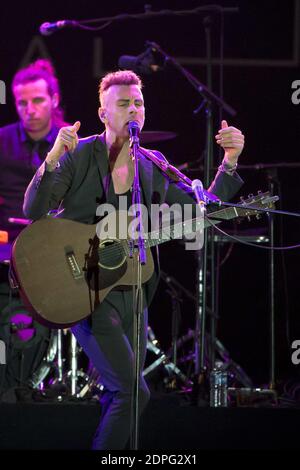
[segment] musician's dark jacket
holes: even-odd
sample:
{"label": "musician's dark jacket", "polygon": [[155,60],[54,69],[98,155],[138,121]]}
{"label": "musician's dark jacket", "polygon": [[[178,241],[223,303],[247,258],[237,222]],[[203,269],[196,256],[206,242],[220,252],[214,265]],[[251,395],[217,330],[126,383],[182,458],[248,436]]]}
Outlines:
{"label": "musician's dark jacket", "polygon": [[[60,159],[60,166],[53,172],[46,171],[45,163],[40,166],[29,185],[25,194],[23,210],[25,217],[36,220],[47,214],[51,210],[59,208],[62,217],[88,224],[94,224],[98,221],[96,215],[97,207],[101,204],[107,202],[107,191],[110,174],[104,134],[93,136],[80,140],[76,149],[72,154],[68,152]],[[139,162],[139,171],[143,202],[147,207],[150,213],[150,203],[161,204],[166,203],[170,205],[175,203],[186,204],[194,202],[191,196],[177,184],[169,180],[158,167],[145,157],[141,155]],[[219,171],[209,189],[210,192],[216,195],[222,200],[229,200],[240,188],[243,183],[241,179],[236,173],[232,176]],[[145,287],[146,301],[149,306],[155,292],[159,276],[158,250],[153,250],[156,271]],[[165,159],[161,153],[155,152],[156,156]]]}

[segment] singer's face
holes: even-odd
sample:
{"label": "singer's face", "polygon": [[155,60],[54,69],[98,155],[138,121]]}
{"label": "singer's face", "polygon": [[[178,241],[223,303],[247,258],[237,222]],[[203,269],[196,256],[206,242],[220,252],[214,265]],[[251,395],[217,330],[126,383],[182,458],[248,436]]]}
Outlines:
{"label": "singer's face", "polygon": [[104,94],[102,106],[100,109],[100,114],[105,116],[103,120],[105,124],[107,132],[113,133],[116,137],[128,139],[129,138],[128,129],[128,122],[133,120],[138,122],[141,130],[143,126],[145,118],[145,112],[143,96],[140,88],[136,85],[112,85]]}
{"label": "singer's face", "polygon": [[48,92],[48,87],[46,82],[43,78],[39,80],[15,86],[13,91],[15,99],[15,104],[19,117],[22,122],[25,129],[32,138],[41,138],[46,135],[50,131],[52,123],[52,114],[54,109],[58,103],[58,98],[55,94],[52,98]]}

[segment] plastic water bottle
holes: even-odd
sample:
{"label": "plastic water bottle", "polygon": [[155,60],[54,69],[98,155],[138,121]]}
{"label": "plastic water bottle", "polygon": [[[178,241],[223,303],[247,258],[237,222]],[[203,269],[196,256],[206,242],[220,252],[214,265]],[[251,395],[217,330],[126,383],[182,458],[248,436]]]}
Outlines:
{"label": "plastic water bottle", "polygon": [[228,407],[227,392],[227,373],[224,369],[224,364],[220,361],[216,361],[214,369],[210,372],[210,407]]}

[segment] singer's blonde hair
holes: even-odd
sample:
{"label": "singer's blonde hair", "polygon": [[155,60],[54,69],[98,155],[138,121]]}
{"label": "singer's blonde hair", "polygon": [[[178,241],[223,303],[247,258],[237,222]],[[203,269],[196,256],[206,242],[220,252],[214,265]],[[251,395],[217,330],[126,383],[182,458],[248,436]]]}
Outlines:
{"label": "singer's blonde hair", "polygon": [[137,74],[130,70],[120,70],[115,72],[111,72],[107,74],[100,80],[99,87],[99,97],[100,105],[104,104],[103,103],[103,95],[111,86],[116,85],[137,85],[141,89],[143,85],[141,78]]}

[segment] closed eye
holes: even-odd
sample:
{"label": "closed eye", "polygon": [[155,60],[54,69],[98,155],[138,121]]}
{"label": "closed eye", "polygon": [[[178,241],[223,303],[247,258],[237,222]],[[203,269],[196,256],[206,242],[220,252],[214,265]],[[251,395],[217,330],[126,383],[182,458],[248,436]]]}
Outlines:
{"label": "closed eye", "polygon": [[[123,107],[128,106],[130,104],[130,100],[119,100],[118,102],[118,106]],[[134,104],[135,104],[136,107],[140,107],[144,105],[143,101],[139,100],[135,100]]]}

